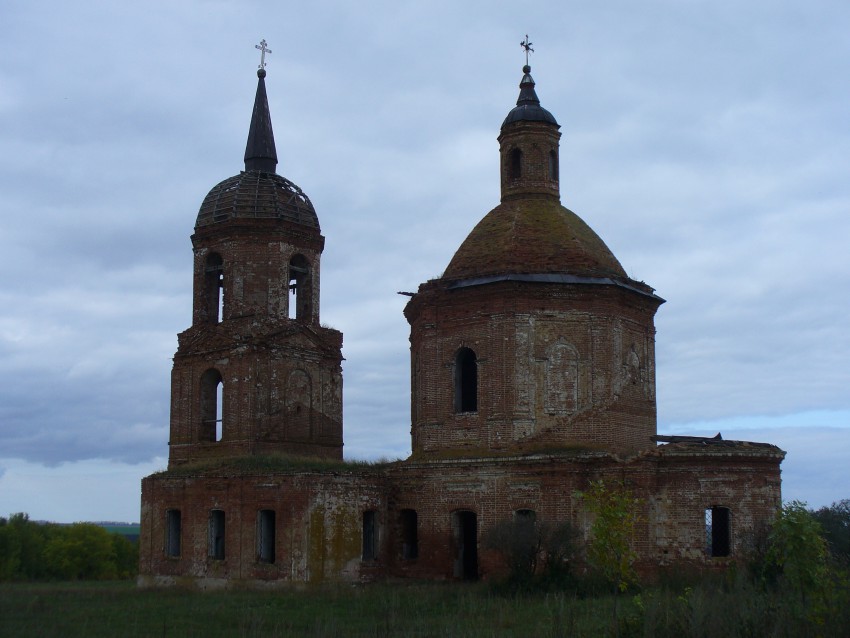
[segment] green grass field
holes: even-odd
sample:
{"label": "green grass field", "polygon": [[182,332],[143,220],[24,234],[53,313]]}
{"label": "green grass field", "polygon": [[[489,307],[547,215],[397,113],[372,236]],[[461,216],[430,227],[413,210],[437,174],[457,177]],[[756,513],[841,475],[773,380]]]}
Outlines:
{"label": "green grass field", "polygon": [[209,638],[219,636],[313,636],[317,637],[374,636],[604,636],[611,620],[611,600],[602,599],[579,601],[567,596],[552,594],[517,600],[493,595],[484,585],[372,585],[364,587],[339,586],[298,590],[197,592],[177,589],[159,590],[138,590],[132,582],[84,583],[0,583],[0,636],[87,637],[106,636],[135,637],[165,636]]}
{"label": "green grass field", "polygon": [[0,583],[0,636],[79,637],[160,637],[191,638],[282,636],[341,637],[375,636],[528,637],[570,637],[641,636],[680,638],[692,636],[704,638],[830,636],[846,637],[850,619],[846,581],[814,603],[812,598],[805,604],[786,593],[754,588],[743,579],[706,578],[689,586],[652,588],[620,597],[618,623],[613,622],[614,598],[607,596],[582,598],[566,592],[537,593],[524,596],[496,594],[491,586],[481,583],[469,585],[457,583],[341,585],[272,591],[227,591],[207,592],[179,589],[140,590],[131,582]]}

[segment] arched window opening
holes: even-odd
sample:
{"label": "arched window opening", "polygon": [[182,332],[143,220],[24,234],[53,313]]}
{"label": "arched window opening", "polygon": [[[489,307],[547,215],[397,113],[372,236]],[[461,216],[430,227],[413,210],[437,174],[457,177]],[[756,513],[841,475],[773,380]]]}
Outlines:
{"label": "arched window opening", "polygon": [[210,513],[208,529],[208,557],[215,560],[224,560],[225,556],[225,512],[221,510],[211,510]]}
{"label": "arched window opening", "polygon": [[401,547],[403,560],[412,560],[418,558],[418,516],[416,511],[412,509],[402,509],[400,515]]}
{"label": "arched window opening", "polygon": [[522,150],[515,148],[509,152],[508,161],[508,175],[509,179],[519,179],[522,174]]}
{"label": "arched window opening", "polygon": [[477,390],[478,382],[476,353],[468,348],[461,348],[456,355],[454,368],[455,380],[455,397],[454,408],[456,413],[471,412],[477,412]]}
{"label": "arched window opening", "polygon": [[529,509],[520,509],[515,511],[514,515],[514,519],[517,524],[528,524],[533,526],[536,522],[536,511]]}
{"label": "arched window opening", "polygon": [[200,436],[201,440],[217,442],[223,440],[224,430],[224,401],[223,380],[218,370],[211,369],[202,374],[200,399],[201,405],[201,429]]}
{"label": "arched window opening", "polygon": [[205,272],[204,277],[206,312],[208,319],[210,323],[218,323],[224,318],[224,279],[223,260],[221,256],[215,253],[211,253],[207,258],[205,264]]}
{"label": "arched window opening", "polygon": [[705,521],[707,552],[708,556],[713,557],[726,557],[730,555],[731,543],[731,517],[729,508],[717,506],[705,509]]}
{"label": "arched window opening", "polygon": [[558,157],[557,153],[554,149],[550,150],[548,158],[549,160],[549,176],[550,180],[555,181],[559,181],[559,176]]}
{"label": "arched window opening", "polygon": [[258,512],[257,525],[257,556],[258,562],[267,563],[275,563],[275,550],[276,518],[274,510],[265,509]]}
{"label": "arched window opening", "polygon": [[288,310],[288,318],[303,321],[309,319],[311,312],[312,299],[311,299],[309,263],[303,255],[295,255],[291,260],[289,266],[289,287],[291,294]]}

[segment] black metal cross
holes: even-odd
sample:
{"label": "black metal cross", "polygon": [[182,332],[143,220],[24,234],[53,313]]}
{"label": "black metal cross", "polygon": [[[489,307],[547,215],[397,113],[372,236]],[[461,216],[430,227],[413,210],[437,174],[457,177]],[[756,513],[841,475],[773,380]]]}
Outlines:
{"label": "black metal cross", "polygon": [[525,51],[526,59],[526,66],[529,62],[529,53],[535,51],[532,47],[533,43],[529,41],[529,37],[526,33],[525,40],[520,43],[522,47]]}
{"label": "black metal cross", "polygon": [[263,70],[266,65],[265,58],[266,53],[270,54],[273,52],[267,48],[267,42],[263,38],[259,45],[255,45],[255,48],[261,51],[261,62],[258,68]]}

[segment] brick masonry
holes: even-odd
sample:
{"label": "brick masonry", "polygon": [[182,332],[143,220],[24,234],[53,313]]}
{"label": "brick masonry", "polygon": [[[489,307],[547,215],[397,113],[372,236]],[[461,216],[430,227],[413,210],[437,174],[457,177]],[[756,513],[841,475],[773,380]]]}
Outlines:
{"label": "brick masonry", "polygon": [[[274,174],[249,169],[215,187],[203,202],[192,240],[195,254],[193,325],[179,336],[174,360],[168,470],[143,478],[139,584],[145,586],[184,584],[207,588],[249,585],[267,587],[330,581],[361,582],[390,577],[440,579],[491,578],[504,568],[480,542],[487,529],[523,510],[533,510],[538,522],[571,522],[587,539],[592,521],[578,494],[594,480],[627,487],[639,500],[641,517],[634,541],[641,570],[649,576],[669,566],[723,567],[742,557],[781,504],[780,465],[785,453],[770,444],[683,438],[656,445],[655,336],[654,315],[663,302],[646,283],[631,280],[605,244],[582,219],[559,204],[558,126],[537,100],[529,70],[525,70],[519,101],[500,133],[501,203],[483,218],[460,247],[442,276],[421,285],[404,310],[410,324],[412,457],[374,467],[342,462],[342,334],[320,324],[320,259],[324,244],[313,206],[297,186]],[[714,507],[728,516],[728,551],[716,557],[707,548],[706,512]]]}

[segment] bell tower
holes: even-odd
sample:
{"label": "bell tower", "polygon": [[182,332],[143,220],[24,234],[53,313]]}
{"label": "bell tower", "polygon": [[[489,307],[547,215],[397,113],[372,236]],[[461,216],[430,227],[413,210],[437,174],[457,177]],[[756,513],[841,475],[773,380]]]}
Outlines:
{"label": "bell tower", "polygon": [[178,348],[173,364],[169,466],[243,456],[281,454],[342,458],[342,333],[320,325],[320,259],[325,244],[311,199],[296,185],[276,172],[278,161],[266,91],[265,41],[244,160],[245,170],[215,185],[202,202],[191,239],[194,253],[192,327],[178,335]]}

